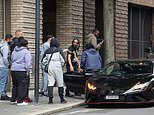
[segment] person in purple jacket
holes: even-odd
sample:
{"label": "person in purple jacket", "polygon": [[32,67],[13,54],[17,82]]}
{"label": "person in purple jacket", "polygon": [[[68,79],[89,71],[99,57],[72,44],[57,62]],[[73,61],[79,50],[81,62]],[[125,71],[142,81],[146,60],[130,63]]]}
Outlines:
{"label": "person in purple jacket", "polygon": [[11,69],[12,83],[13,81],[12,95],[11,102],[15,102],[17,99],[17,105],[28,105],[28,103],[24,102],[25,99],[27,95],[26,93],[27,93],[28,76],[28,75],[30,71],[31,61],[32,57],[30,52],[27,47],[28,43],[28,41],[22,37],[21,36],[18,46],[17,45],[12,53],[11,58],[12,64]]}

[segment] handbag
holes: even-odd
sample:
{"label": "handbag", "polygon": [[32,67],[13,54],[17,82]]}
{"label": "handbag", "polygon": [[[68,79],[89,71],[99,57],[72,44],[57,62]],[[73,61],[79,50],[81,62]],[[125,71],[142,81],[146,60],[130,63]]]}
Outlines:
{"label": "handbag", "polygon": [[44,68],[44,72],[48,73],[49,64],[52,56],[54,54],[52,53],[49,59],[47,64],[46,64]]}

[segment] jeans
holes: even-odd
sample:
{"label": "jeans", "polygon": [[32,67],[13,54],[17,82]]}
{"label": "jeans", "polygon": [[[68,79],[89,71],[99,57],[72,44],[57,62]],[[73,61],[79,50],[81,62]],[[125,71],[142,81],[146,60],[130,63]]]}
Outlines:
{"label": "jeans", "polygon": [[0,67],[0,92],[1,96],[5,96],[6,94],[7,88],[8,78],[9,74],[8,73],[8,69],[4,67]]}
{"label": "jeans", "polygon": [[44,72],[44,66],[42,64],[42,78],[41,87],[41,91],[45,93],[43,94],[46,94],[47,96],[48,92],[48,88],[47,90],[48,86],[48,73]]}

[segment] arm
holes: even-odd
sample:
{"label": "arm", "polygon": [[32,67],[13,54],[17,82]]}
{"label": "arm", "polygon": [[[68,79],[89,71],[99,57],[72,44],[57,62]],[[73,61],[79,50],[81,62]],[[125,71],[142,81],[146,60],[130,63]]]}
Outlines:
{"label": "arm", "polygon": [[83,54],[81,56],[81,69],[85,69],[86,56],[86,53],[84,51]]}
{"label": "arm", "polygon": [[25,54],[25,68],[28,73],[30,71],[30,67],[32,62],[32,57],[29,51]]}
{"label": "arm", "polygon": [[71,60],[71,54],[68,54],[67,56],[69,65],[70,67],[70,71],[74,71],[74,70]]}
{"label": "arm", "polygon": [[9,47],[7,46],[3,46],[2,50],[1,51],[3,55],[2,58],[3,56],[3,61],[5,66],[8,67],[9,63],[8,58],[9,51]]}

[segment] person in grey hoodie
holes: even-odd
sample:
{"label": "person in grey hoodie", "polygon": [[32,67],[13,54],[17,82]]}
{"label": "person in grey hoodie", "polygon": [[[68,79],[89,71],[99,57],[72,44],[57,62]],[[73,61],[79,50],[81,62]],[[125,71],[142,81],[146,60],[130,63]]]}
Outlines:
{"label": "person in grey hoodie", "polygon": [[8,72],[9,62],[8,58],[9,60],[9,45],[12,41],[12,35],[10,34],[6,34],[5,39],[1,41],[0,46],[0,99],[3,100],[10,100],[10,97],[7,96],[6,92],[8,80],[9,73]]}
{"label": "person in grey hoodie", "polygon": [[[48,95],[48,88],[47,90],[48,84],[48,75],[44,70],[44,66],[45,65],[41,64],[42,72],[42,77],[41,88],[39,94],[43,94],[41,95],[46,96]],[[44,54],[45,51],[50,48],[50,44],[51,40],[55,37],[52,35],[47,35],[47,41],[46,42],[42,44],[40,56],[40,59],[41,61]]]}
{"label": "person in grey hoodie", "polygon": [[30,52],[27,47],[28,43],[28,41],[26,40],[22,37],[21,36],[18,46],[17,45],[12,53],[11,58],[12,63],[11,70],[11,72],[13,85],[12,92],[12,97],[11,102],[15,102],[17,99],[17,105],[28,105],[28,103],[24,102],[25,97],[26,99],[27,93],[26,95],[27,91],[28,78],[27,78],[30,71],[31,61],[32,57]]}
{"label": "person in grey hoodie", "polygon": [[62,65],[63,67],[66,61],[66,59],[62,49],[58,48],[60,47],[60,45],[57,39],[54,38],[50,43],[50,48],[46,50],[42,59],[43,60],[42,63],[44,64],[49,62],[48,75],[48,90],[49,102],[47,103],[52,104],[53,102],[53,88],[55,83],[55,81],[58,87],[58,91],[60,99],[60,102],[63,103],[67,103],[67,102],[64,98],[64,87],[63,74]]}

